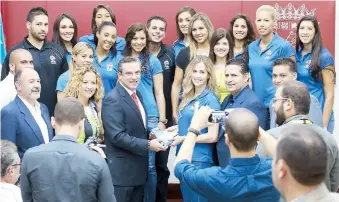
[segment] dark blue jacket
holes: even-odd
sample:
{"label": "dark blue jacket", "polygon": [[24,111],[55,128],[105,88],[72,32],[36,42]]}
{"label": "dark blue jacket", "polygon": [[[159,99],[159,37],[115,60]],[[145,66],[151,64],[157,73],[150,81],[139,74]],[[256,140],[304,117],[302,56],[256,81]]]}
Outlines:
{"label": "dark blue jacket", "polygon": [[[253,112],[258,117],[260,126],[264,129],[266,129],[266,122],[268,117],[268,113],[267,110],[262,102],[251,89],[249,86],[247,86],[241,90],[234,98],[232,102],[232,96],[231,94],[226,97],[223,102],[221,106],[221,110],[223,110],[233,108],[245,108]],[[219,139],[216,145],[219,164],[220,166],[224,166],[228,165],[228,163],[230,156],[229,150],[225,142],[225,130],[221,127],[220,126],[219,135]]]}
{"label": "dark blue jacket", "polygon": [[[1,140],[8,140],[14,143],[18,148],[18,152],[21,159],[28,148],[38,146],[45,143],[40,129],[37,123],[29,110],[20,98],[17,95],[16,98],[1,110]],[[47,108],[45,104],[40,103],[40,107],[43,118],[47,126],[48,130],[49,140],[51,141],[53,137],[53,129],[51,125],[50,116]]]}

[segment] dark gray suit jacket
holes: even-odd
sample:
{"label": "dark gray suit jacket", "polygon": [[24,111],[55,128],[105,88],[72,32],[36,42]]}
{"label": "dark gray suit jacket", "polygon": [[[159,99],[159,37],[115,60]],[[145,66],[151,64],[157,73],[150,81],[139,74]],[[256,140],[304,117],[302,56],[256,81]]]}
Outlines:
{"label": "dark gray suit jacket", "polygon": [[[105,135],[106,154],[108,159],[108,163],[114,185],[125,186],[136,186],[145,184],[147,178],[148,168],[148,134],[143,122],[142,116],[132,98],[119,82],[116,87],[104,98],[102,109],[102,118]],[[141,94],[137,93],[139,100],[142,102]]]}
{"label": "dark gray suit jacket", "polygon": [[31,148],[24,155],[21,167],[20,185],[23,199],[24,202],[87,202],[116,202],[113,185],[107,164],[103,158],[98,153],[87,148],[83,145],[77,143],[76,138],[68,135],[56,135],[50,143]]}

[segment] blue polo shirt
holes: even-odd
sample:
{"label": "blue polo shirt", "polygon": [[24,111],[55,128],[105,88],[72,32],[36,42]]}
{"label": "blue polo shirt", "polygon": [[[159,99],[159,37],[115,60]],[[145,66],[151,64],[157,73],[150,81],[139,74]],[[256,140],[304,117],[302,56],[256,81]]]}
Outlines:
{"label": "blue polo shirt", "polygon": [[[159,114],[157,105],[154,93],[153,92],[153,76],[157,74],[162,73],[163,71],[161,64],[158,58],[150,54],[149,55],[149,66],[144,68],[147,70],[141,72],[141,78],[139,83],[137,89],[140,93],[142,96],[144,106],[147,110],[147,117],[159,117]],[[140,60],[142,64],[143,59],[143,56],[139,56],[139,60]]]}
{"label": "blue polo shirt", "polygon": [[[217,111],[221,110],[220,109],[219,99],[217,97],[210,89],[206,88],[201,94],[191,101],[181,110],[179,112],[178,119],[179,117],[178,123],[178,127],[179,131],[178,132],[179,136],[185,136],[187,135],[187,131],[191,123],[192,118],[194,114],[194,106],[196,102],[199,102],[199,107],[202,106],[208,106],[213,109]],[[212,163],[214,163],[212,155],[214,148],[215,144],[207,143],[199,143],[195,145],[195,146],[193,154],[192,161]],[[207,133],[208,129],[206,128],[202,130],[201,129],[201,134]],[[180,143],[177,147],[177,154],[181,147]]]}
{"label": "blue polo shirt", "polygon": [[70,72],[68,69],[67,71],[60,75],[57,81],[56,91],[64,92],[65,89],[69,80],[70,76]]}
{"label": "blue polo shirt", "polygon": [[225,167],[215,167],[200,169],[186,160],[180,161],[175,167],[174,171],[177,178],[189,186],[194,191],[200,195],[208,199],[208,201],[219,202],[231,201],[242,202],[278,202],[280,199],[280,194],[275,188],[272,181],[272,173],[271,165],[272,159],[261,159],[256,155],[251,158],[232,158],[229,165]]}
{"label": "blue polo shirt", "polygon": [[[304,83],[308,88],[311,94],[315,96],[319,101],[321,105],[322,109],[324,108],[325,100],[324,86],[322,81],[318,81],[313,78],[311,74],[311,70],[309,66],[310,63],[312,59],[312,52],[309,52],[303,56],[302,55],[302,49],[300,49],[297,53],[296,57],[297,65],[297,80],[298,80]],[[321,70],[329,66],[334,65],[334,61],[333,58],[327,49],[323,48],[322,48],[320,52],[320,66]]]}
{"label": "blue polo shirt", "polygon": [[[79,42],[85,42],[89,44],[94,50],[96,49],[96,45],[94,41],[94,35],[92,34],[88,35],[87,35],[80,37]],[[125,39],[118,36],[116,40],[116,50],[121,53],[123,53],[124,49],[126,44]]]}
{"label": "blue polo shirt", "polygon": [[98,58],[95,51],[93,61],[93,66],[95,67],[99,74],[101,78],[103,84],[104,90],[104,95],[106,95],[115,87],[117,82],[118,64],[122,57],[120,53],[118,53],[114,56],[112,52],[113,51],[110,51],[108,56],[105,58],[99,63]]}
{"label": "blue polo shirt", "polygon": [[186,47],[184,41],[185,40],[176,40],[173,44],[173,48],[175,55],[175,57],[178,55],[181,49]]}
{"label": "blue polo shirt", "polygon": [[257,95],[264,103],[267,109],[269,108],[269,104],[274,96],[276,90],[272,82],[272,63],[276,60],[280,58],[287,58],[295,55],[295,52],[292,46],[284,39],[278,36],[275,32],[272,40],[264,51],[260,52],[260,44],[261,38],[258,39],[250,44],[248,48],[249,58],[249,67],[251,75],[252,81],[253,90]]}
{"label": "blue polo shirt", "polygon": [[70,64],[72,60],[72,54],[66,50],[65,52],[67,53],[65,54],[66,56],[67,63]]}

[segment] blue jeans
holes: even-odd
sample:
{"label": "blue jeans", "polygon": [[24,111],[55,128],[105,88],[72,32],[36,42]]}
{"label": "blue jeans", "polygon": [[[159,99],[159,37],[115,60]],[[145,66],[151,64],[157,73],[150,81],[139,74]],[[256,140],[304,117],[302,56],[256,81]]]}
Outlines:
{"label": "blue jeans", "polygon": [[[148,176],[144,189],[144,202],[155,202],[156,196],[157,177],[155,163],[155,152],[150,150],[148,152],[149,161],[148,166]],[[157,127],[158,123],[158,117],[148,117],[147,122],[147,126],[148,130],[150,130]]]}
{"label": "blue jeans", "polygon": [[[208,200],[191,189],[185,182],[186,181],[180,181],[180,187],[184,201],[185,202],[208,202]],[[204,162],[200,162],[192,161],[192,164],[196,166],[201,169],[206,168],[208,168],[213,166],[215,165],[210,163]]]}

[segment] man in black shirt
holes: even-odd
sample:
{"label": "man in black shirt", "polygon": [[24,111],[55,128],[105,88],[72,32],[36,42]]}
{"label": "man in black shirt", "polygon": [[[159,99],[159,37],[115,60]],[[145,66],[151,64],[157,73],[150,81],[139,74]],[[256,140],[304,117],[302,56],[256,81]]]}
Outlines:
{"label": "man in black shirt", "polygon": [[[163,85],[164,93],[166,104],[166,120],[158,120],[164,123],[167,127],[173,125],[172,118],[171,93],[171,87],[173,82],[175,69],[175,57],[174,52],[172,48],[162,43],[162,41],[165,37],[166,28],[167,22],[163,17],[159,16],[153,16],[148,19],[147,24],[148,33],[150,41],[148,48],[151,54],[157,57],[161,63],[163,70],[163,79],[164,77]],[[156,153],[155,165],[156,165],[157,178],[156,201],[159,202],[166,202],[167,196],[168,180],[170,173],[167,167],[168,158],[169,152],[169,148],[165,151]]]}
{"label": "man in black shirt", "polygon": [[20,48],[28,50],[32,54],[34,67],[38,73],[40,77],[41,81],[41,95],[39,101],[47,106],[50,114],[53,115],[54,108],[57,100],[56,97],[56,84],[59,77],[63,72],[67,71],[68,67],[65,55],[65,50],[60,46],[54,43],[47,41],[46,38],[48,31],[48,16],[47,11],[43,8],[39,7],[35,7],[30,10],[27,16],[26,22],[26,26],[30,34],[24,38],[25,39],[10,49],[6,57],[2,66],[1,75],[1,80],[3,80],[8,74],[10,70],[9,65],[9,57],[11,52],[15,50]]}
{"label": "man in black shirt", "polygon": [[82,104],[75,98],[64,98],[55,106],[55,115],[52,119],[52,124],[56,131],[56,135],[51,142],[27,150],[22,161],[21,170],[20,183],[23,201],[33,201],[37,202],[56,201],[85,202],[116,202],[112,180],[107,163],[104,159],[103,153],[98,147],[93,148],[101,154],[91,150],[85,146],[77,143],[77,139],[84,126],[85,113]]}

